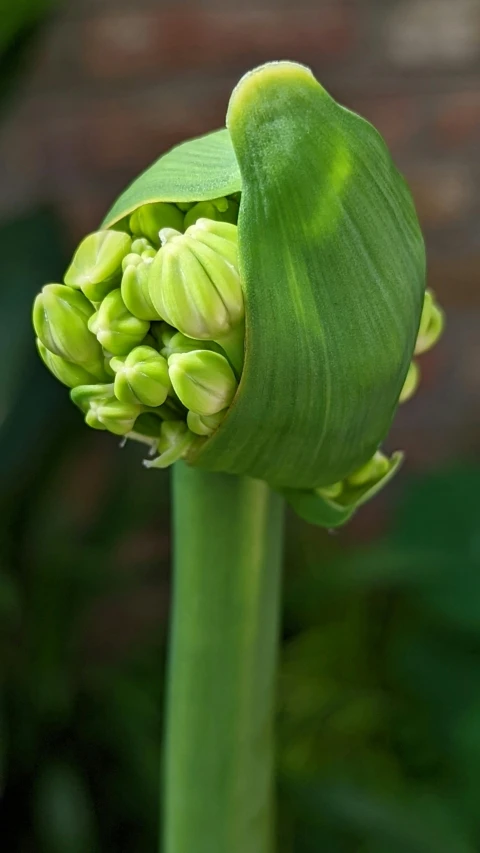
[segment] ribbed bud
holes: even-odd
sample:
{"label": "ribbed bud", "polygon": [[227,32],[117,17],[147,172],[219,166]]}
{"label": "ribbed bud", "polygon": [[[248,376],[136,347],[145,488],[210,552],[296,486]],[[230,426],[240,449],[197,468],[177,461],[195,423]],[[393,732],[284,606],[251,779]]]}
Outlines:
{"label": "ribbed bud", "polygon": [[49,351],[39,339],[36,340],[37,349],[42,360],[46,366],[58,381],[70,388],[74,388],[79,385],[91,384],[96,381],[96,377],[80,366],[68,361],[63,357],[56,355]]}
{"label": "ribbed bud", "polygon": [[223,420],[228,410],[228,408],[213,415],[203,416],[189,410],[187,417],[187,425],[190,430],[197,435],[207,437],[213,434]]}
{"label": "ribbed bud", "polygon": [[155,203],[146,204],[138,208],[130,217],[130,229],[135,236],[147,238],[155,247],[160,246],[160,240],[159,233],[162,228],[173,228],[181,231],[184,227],[184,217],[181,211],[174,204],[159,202]]}
{"label": "ribbed bud", "polygon": [[180,332],[176,332],[168,338],[167,343],[160,350],[162,355],[168,359],[171,355],[190,352],[200,350],[210,350],[218,352],[222,355],[220,347],[216,345],[213,341],[204,341],[188,338]]}
{"label": "ribbed bud", "polygon": [[97,378],[104,379],[103,356],[99,343],[89,329],[88,323],[93,313],[92,305],[81,292],[65,285],[57,284],[47,284],[35,299],[33,311],[33,325],[38,338],[50,352],[82,367]]}
{"label": "ribbed bud", "polygon": [[149,468],[166,468],[185,456],[194,441],[198,440],[188,428],[184,421],[169,421],[162,422],[160,437],[157,446],[158,450],[161,455],[153,460],[144,460],[144,465]]}
{"label": "ribbed bud", "polygon": [[399,399],[399,403],[403,403],[409,400],[415,393],[419,384],[420,378],[420,370],[416,361],[412,361],[409,368]]}
{"label": "ribbed bud", "polygon": [[65,283],[70,286],[80,288],[88,299],[93,302],[100,302],[105,296],[109,292],[119,284],[121,272],[121,266],[124,256],[130,251],[131,239],[129,235],[119,231],[111,230],[102,230],[89,235],[81,242],[65,275]]}
{"label": "ribbed bud", "polygon": [[156,253],[156,250],[148,239],[144,237],[140,237],[133,240],[131,246],[131,253],[137,254],[141,256],[145,252],[153,252],[153,257]]}
{"label": "ribbed bud", "polygon": [[152,259],[143,259],[141,255],[129,254],[125,260],[131,259],[130,263],[124,265],[124,270],[121,283],[121,292],[124,303],[130,312],[136,317],[142,320],[160,320],[161,318],[154,306],[151,300],[148,287],[148,282]]}
{"label": "ribbed bud", "polygon": [[417,339],[415,347],[415,355],[419,355],[430,349],[437,341],[441,335],[444,327],[444,315],[442,311],[435,301],[432,291],[428,290],[425,293],[424,302]]}
{"label": "ribbed bud", "polygon": [[182,403],[186,408],[200,415],[213,415],[228,407],[233,399],[237,388],[237,382],[233,371],[225,357],[217,353],[204,350],[172,355],[168,358],[169,376],[175,392]]}
{"label": "ribbed bud", "polygon": [[229,223],[236,224],[238,219],[239,205],[235,202],[229,199],[223,197],[210,201],[203,201],[193,205],[185,215],[184,228],[186,229],[192,225],[200,218],[206,218],[216,221],[224,221]]}
{"label": "ribbed bud", "polygon": [[[206,243],[215,233],[214,227],[218,223],[211,223],[209,231],[197,225],[192,226],[183,235],[173,230],[164,230],[161,235],[163,246],[152,263],[149,280],[150,297],[158,313],[170,324],[189,337],[204,340],[219,340],[241,324],[244,317],[244,305],[239,273],[236,263],[236,248],[232,241],[224,238],[221,243],[224,253]],[[217,235],[217,240],[221,238],[221,228]]]}
{"label": "ribbed bud", "polygon": [[135,347],[125,358],[112,358],[111,367],[116,372],[114,387],[115,396],[122,402],[128,404],[142,404],[149,407],[156,407],[164,404],[171,386],[166,359],[153,348],[146,346]]}
{"label": "ribbed bud", "polygon": [[113,384],[91,385],[78,386],[71,391],[71,399],[85,415],[85,421],[90,427],[100,430],[107,430],[116,435],[124,436],[132,430],[136,420],[143,410],[142,406],[122,403],[115,397]]}
{"label": "ribbed bud", "polygon": [[364,465],[348,477],[346,479],[346,484],[352,487],[362,487],[370,483],[373,483],[382,478],[389,471],[389,460],[381,451],[377,451],[371,459]]}
{"label": "ribbed bud", "polygon": [[102,346],[112,354],[118,356],[127,355],[130,350],[142,342],[149,330],[149,322],[134,316],[127,308],[123,300],[120,289],[116,289],[107,294],[96,313],[90,318],[89,327]]}

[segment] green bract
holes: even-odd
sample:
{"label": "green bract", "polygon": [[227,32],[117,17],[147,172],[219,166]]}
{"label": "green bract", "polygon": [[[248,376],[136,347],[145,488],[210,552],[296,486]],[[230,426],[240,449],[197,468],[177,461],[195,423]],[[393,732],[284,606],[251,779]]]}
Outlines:
{"label": "green bract", "polygon": [[[424,246],[411,195],[375,128],[334,101],[306,68],[291,62],[270,63],[244,76],[232,94],[227,113],[227,128],[185,143],[162,156],[119,197],[99,231],[80,244],[65,280],[90,298],[75,329],[76,348],[46,317],[42,301],[35,313],[37,334],[48,351],[90,371],[83,358],[85,345],[103,348],[108,368],[116,373],[105,404],[77,389],[71,394],[93,424],[148,441],[161,455],[149,465],[162,468],[181,457],[201,468],[262,479],[286,496],[302,515],[320,524],[338,525],[391,477],[402,459],[397,453],[390,461],[379,452],[399,402],[411,396],[418,381],[418,365],[411,359],[431,346],[442,331],[443,315],[425,286]],[[141,416],[135,426],[129,406],[141,406]]]}

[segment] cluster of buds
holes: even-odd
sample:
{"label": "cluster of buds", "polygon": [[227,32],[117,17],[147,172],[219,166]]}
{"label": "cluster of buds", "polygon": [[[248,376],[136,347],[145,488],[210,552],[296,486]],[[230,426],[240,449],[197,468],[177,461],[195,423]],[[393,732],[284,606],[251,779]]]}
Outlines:
{"label": "cluster of buds", "polygon": [[244,338],[244,301],[238,268],[237,247],[237,226],[239,195],[206,202],[176,204],[163,202],[142,205],[114,229],[101,230],[87,236],[78,247],[62,283],[47,284],[34,302],[33,320],[40,358],[60,382],[71,388],[71,399],[82,411],[89,426],[148,444],[153,457],[144,464],[162,468],[185,456],[193,445],[204,442],[218,428],[235,395],[243,366]]}

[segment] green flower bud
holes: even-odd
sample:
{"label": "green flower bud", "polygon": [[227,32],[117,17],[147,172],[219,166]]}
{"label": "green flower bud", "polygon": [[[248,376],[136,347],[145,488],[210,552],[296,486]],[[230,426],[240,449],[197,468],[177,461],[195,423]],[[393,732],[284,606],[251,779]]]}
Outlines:
{"label": "green flower bud", "polygon": [[243,357],[243,333],[244,303],[238,268],[233,261],[235,249],[230,240],[224,240],[225,254],[205,243],[205,229],[194,225],[184,235],[172,230],[165,229],[161,235],[163,246],[151,265],[148,285],[151,299],[158,313],[170,324],[189,337],[202,340],[214,340],[224,347],[236,368],[241,369]]}
{"label": "green flower bud", "polygon": [[161,426],[160,438],[158,442],[158,449],[161,455],[153,460],[144,460],[145,467],[152,468],[166,468],[186,455],[196,438],[183,421],[175,421],[164,421]]}
{"label": "green flower bud", "polygon": [[190,410],[200,415],[214,415],[229,406],[236,392],[237,382],[233,371],[225,357],[217,353],[204,350],[187,353],[174,354],[169,357],[168,364],[170,378],[175,392],[184,406]]}
{"label": "green flower bud", "polygon": [[190,210],[191,208],[195,206],[195,202],[177,202],[176,205],[182,212],[186,212]]}
{"label": "green flower bud", "polygon": [[164,228],[173,228],[177,230],[183,230],[184,224],[183,225],[184,218],[182,213],[176,205],[162,202],[146,204],[134,211],[130,218],[130,229],[134,235],[148,238],[154,246],[159,246],[160,242],[159,231]]}
{"label": "green flower bud", "polygon": [[65,275],[65,283],[73,287],[81,288],[86,297],[93,302],[100,302],[108,292],[118,286],[121,273],[121,266],[124,256],[129,252],[131,244],[131,237],[123,232],[111,230],[102,230],[89,235],[81,242]]}
{"label": "green flower bud", "polygon": [[35,299],[33,311],[33,324],[38,338],[50,352],[82,367],[97,378],[104,379],[103,358],[101,347],[89,329],[88,323],[93,313],[93,308],[87,299],[81,292],[65,285],[57,284],[47,284]]}
{"label": "green flower bud", "polygon": [[163,356],[168,359],[172,355],[178,353],[185,353],[200,350],[211,350],[222,354],[221,348],[212,341],[204,341],[192,339],[187,337],[180,332],[174,331],[173,335],[165,335],[167,342],[160,351]]}
{"label": "green flower bud", "polygon": [[414,394],[419,384],[420,378],[420,372],[419,367],[416,361],[411,362],[399,399],[399,403],[403,403],[409,400]]}
{"label": "green flower bud", "polygon": [[424,302],[417,339],[414,352],[416,356],[422,354],[433,346],[441,336],[444,326],[444,315],[442,311],[435,301],[432,291],[426,290],[424,298]]}
{"label": "green flower bud", "polygon": [[132,242],[131,248],[131,252],[140,255],[147,250],[153,250],[155,254],[155,250],[151,242],[145,237],[141,237],[139,238],[135,238]]}
{"label": "green flower bud", "polygon": [[110,384],[104,385],[90,385],[78,386],[71,391],[71,399],[85,415],[85,421],[90,427],[100,430],[107,430],[116,435],[125,435],[132,430],[136,420],[143,410],[141,406],[133,404],[126,404],[119,401],[114,394],[114,386]]}
{"label": "green flower bud", "polygon": [[342,481],[330,485],[319,488],[315,490],[318,495],[323,498],[329,500],[335,500],[339,498],[344,488],[344,485]]}
{"label": "green flower bud", "polygon": [[346,485],[353,487],[362,487],[370,483],[373,483],[385,476],[389,469],[389,459],[381,451],[377,451],[369,461],[352,474],[346,478]]}
{"label": "green flower bud", "polygon": [[111,367],[116,372],[114,387],[115,396],[122,402],[128,404],[141,404],[151,407],[161,406],[165,401],[171,386],[166,359],[155,350],[147,346],[135,347],[125,358],[112,358]]}
{"label": "green flower bud", "polygon": [[196,204],[185,214],[184,228],[186,229],[193,224],[200,218],[206,218],[216,221],[224,221],[229,223],[236,224],[238,219],[239,205],[232,200],[225,198],[220,198],[212,201],[204,201]]}
{"label": "green flower bud", "polygon": [[143,260],[140,253],[136,253],[132,251],[123,258],[122,263],[122,274],[130,265],[137,266],[141,265]]}
{"label": "green flower bud", "polygon": [[97,378],[90,374],[82,367],[66,360],[62,357],[54,354],[47,349],[38,338],[36,341],[37,349],[42,360],[46,366],[59,381],[68,387],[73,388],[79,385],[92,384]]}
{"label": "green flower bud", "polygon": [[202,436],[209,436],[213,434],[223,420],[228,410],[227,408],[213,415],[203,416],[191,411],[188,412],[187,417],[187,424],[190,430],[197,435]]}
{"label": "green flower bud", "polygon": [[140,255],[128,255],[127,258],[137,258],[134,262],[125,266],[121,284],[121,292],[123,300],[129,311],[137,318],[143,320],[157,320],[161,319],[151,300],[148,287],[148,282],[151,265],[151,261],[142,259]]}
{"label": "green flower bud", "polygon": [[127,308],[123,300],[120,288],[110,292],[103,300],[98,311],[89,319],[89,327],[102,346],[114,355],[118,356],[127,355],[130,350],[142,342],[149,329],[149,323],[134,316]]}

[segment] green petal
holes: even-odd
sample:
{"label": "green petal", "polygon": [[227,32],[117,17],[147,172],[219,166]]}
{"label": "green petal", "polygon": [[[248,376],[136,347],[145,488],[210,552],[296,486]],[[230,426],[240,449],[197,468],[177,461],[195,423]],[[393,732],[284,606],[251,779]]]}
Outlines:
{"label": "green petal", "polygon": [[157,201],[182,202],[210,200],[241,190],[240,174],[227,129],[223,129],[183,143],[165,154],[136,179],[117,200],[105,218],[103,227],[109,227],[141,205]]}
{"label": "green petal", "polygon": [[269,64],[243,77],[230,100],[227,122],[242,176],[242,196],[239,219],[239,260],[246,301],[246,360],[240,387],[227,418],[192,461],[205,468],[255,476],[276,486],[306,489],[342,480],[372,457],[389,428],[411,360],[423,302],[425,270],[424,246],[411,196],[380,135],[370,124],[337,104],[304,66],[286,62]]}

